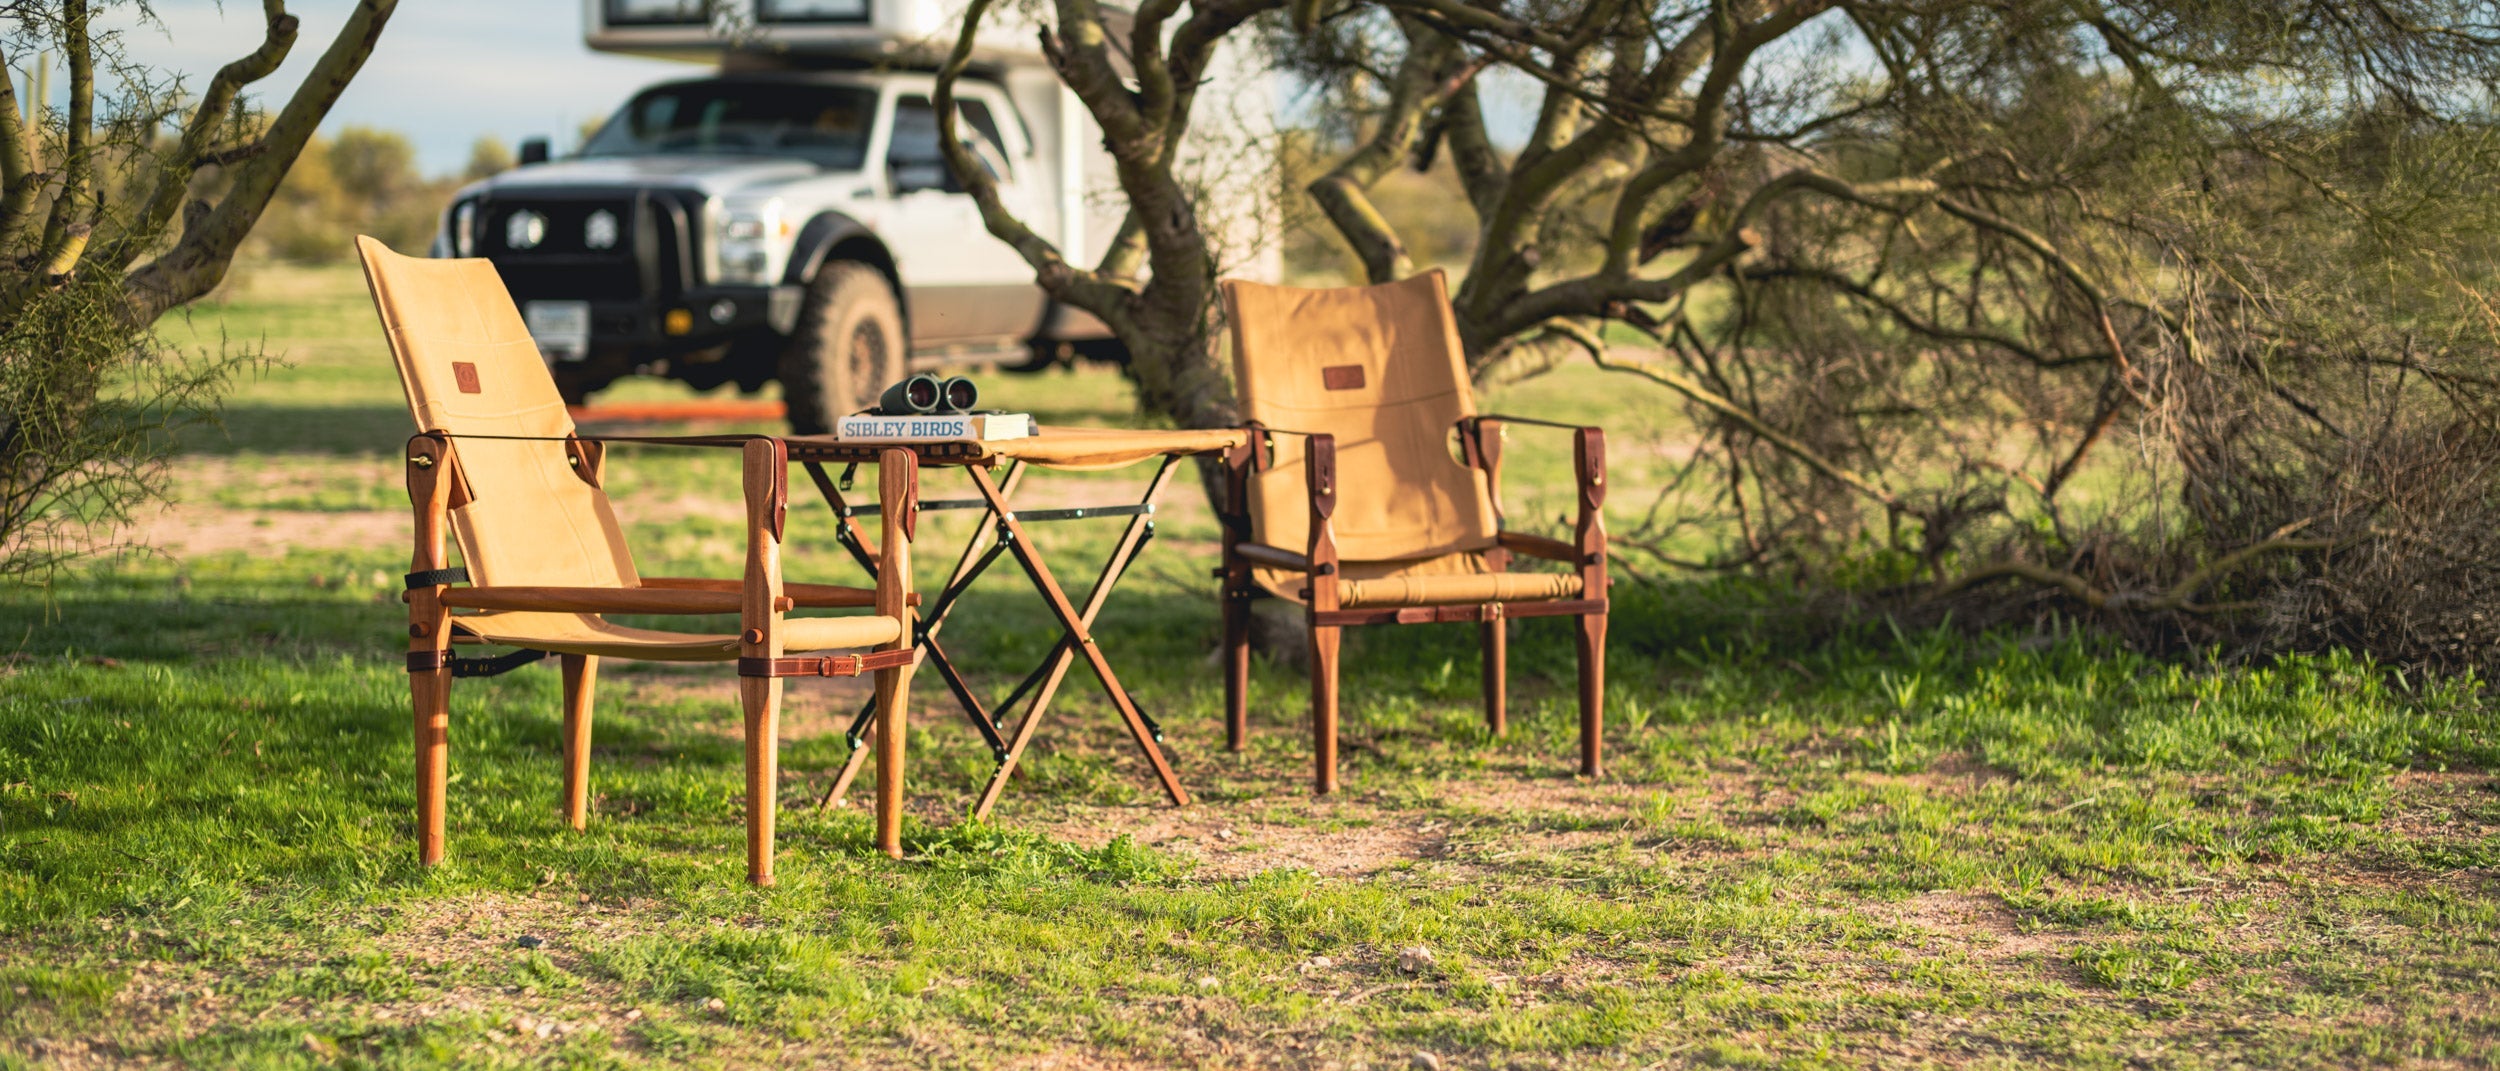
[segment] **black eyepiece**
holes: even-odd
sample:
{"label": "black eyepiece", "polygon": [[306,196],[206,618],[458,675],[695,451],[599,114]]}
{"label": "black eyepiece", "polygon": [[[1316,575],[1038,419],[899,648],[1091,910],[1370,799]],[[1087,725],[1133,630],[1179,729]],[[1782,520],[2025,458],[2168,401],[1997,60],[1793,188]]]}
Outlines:
{"label": "black eyepiece", "polygon": [[913,375],[888,387],[881,396],[878,411],[881,415],[894,416],[924,414],[938,411],[942,406],[945,395],[945,382],[935,375],[923,373]]}
{"label": "black eyepiece", "polygon": [[952,377],[943,382],[943,403],[945,410],[953,412],[970,412],[978,405],[979,393],[976,384],[967,377]]}

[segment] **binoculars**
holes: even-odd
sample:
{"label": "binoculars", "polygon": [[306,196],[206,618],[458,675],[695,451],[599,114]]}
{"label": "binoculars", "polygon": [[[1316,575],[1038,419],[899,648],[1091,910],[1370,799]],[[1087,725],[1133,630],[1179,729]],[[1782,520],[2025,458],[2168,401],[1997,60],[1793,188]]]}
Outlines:
{"label": "binoculars", "polygon": [[978,402],[978,388],[970,379],[963,377],[943,378],[927,372],[908,377],[888,387],[882,394],[876,411],[878,415],[897,416],[942,413],[970,413]]}

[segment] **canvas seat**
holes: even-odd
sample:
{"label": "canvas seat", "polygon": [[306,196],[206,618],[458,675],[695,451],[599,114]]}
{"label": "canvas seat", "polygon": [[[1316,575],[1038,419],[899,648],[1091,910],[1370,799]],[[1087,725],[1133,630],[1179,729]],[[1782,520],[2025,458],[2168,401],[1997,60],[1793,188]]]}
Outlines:
{"label": "canvas seat", "polygon": [[[1422,559],[1395,561],[1339,561],[1337,590],[1340,608],[1466,604],[1534,599],[1576,598],[1581,590],[1581,579],[1576,573],[1510,572],[1497,569],[1486,552],[1466,551]],[[1252,566],[1252,577],[1264,593],[1298,603],[1307,601],[1308,582],[1299,571]]]}
{"label": "canvas seat", "polygon": [[1338,584],[1340,607],[1349,609],[1391,606],[1453,605],[1576,598],[1582,589],[1581,577],[1570,574],[1494,572],[1486,565],[1481,555],[1470,555],[1461,561],[1479,571],[1443,573],[1414,573],[1402,562],[1399,569],[1368,579],[1353,570]]}
{"label": "canvas seat", "polygon": [[[1227,280],[1223,290],[1233,345],[1237,389],[1254,441],[1228,458],[1224,588],[1229,739],[1237,751],[1245,738],[1250,602],[1272,596],[1303,605],[1311,652],[1316,785],[1322,793],[1335,788],[1339,649],[1341,628],[1369,624],[1474,621],[1482,628],[1487,719],[1496,734],[1505,729],[1507,618],[1543,616],[1574,617],[1580,667],[1581,771],[1592,777],[1601,771],[1603,649],[1606,614],[1603,431],[1478,413],[1442,274],[1434,271],[1370,288],[1306,289]],[[1569,541],[1504,530],[1498,505],[1503,428],[1510,423],[1557,427],[1571,431],[1580,510]],[[1514,571],[1510,565],[1521,556],[1553,561],[1560,571]]]}
{"label": "canvas seat", "polygon": [[[683,662],[723,661],[737,657],[742,639],[735,633],[695,634],[618,625],[594,614],[578,614],[514,611],[454,615],[455,641],[519,647],[563,654]],[[785,653],[873,647],[893,641],[901,634],[901,624],[890,617],[868,616],[786,618],[782,624]]]}
{"label": "canvas seat", "polygon": [[[745,715],[749,876],[757,884],[772,883],[778,713],[784,676],[875,674],[881,734],[900,735],[911,666],[909,536],[916,500],[916,463],[907,449],[881,454],[879,486],[885,509],[878,585],[872,589],[784,583],[778,554],[786,518],[787,452],[781,441],[760,435],[642,440],[741,450],[745,572],[740,579],[644,578],[638,572],[602,483],[604,444],[577,432],[538,350],[490,261],[406,258],[363,236],[358,250],[419,433],[409,441],[407,475],[417,534],[408,585],[411,685],[416,724],[420,858],[430,864],[442,858],[451,679],[509,670],[517,660],[453,658],[452,643],[510,646],[559,657],[564,679],[564,816],[576,830],[586,825],[593,694],[599,658],[734,662]],[[879,846],[899,856],[900,739],[879,759]],[[683,632],[617,624],[604,614],[738,614],[735,632]],[[845,616],[786,617],[792,609],[865,609]],[[449,565],[445,536],[459,549],[460,566]]]}

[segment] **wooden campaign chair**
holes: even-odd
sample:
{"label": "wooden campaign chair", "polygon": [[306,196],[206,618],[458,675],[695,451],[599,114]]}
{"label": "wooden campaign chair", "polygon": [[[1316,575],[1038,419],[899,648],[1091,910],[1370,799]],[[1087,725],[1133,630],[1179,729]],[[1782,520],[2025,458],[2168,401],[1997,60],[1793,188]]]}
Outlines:
{"label": "wooden campaign chair", "polygon": [[[1482,634],[1487,724],[1497,735],[1506,729],[1506,631],[1509,617],[1574,616],[1579,663],[1580,773],[1601,773],[1603,662],[1607,608],[1603,436],[1601,429],[1478,414],[1441,272],[1437,271],[1371,287],[1316,290],[1224,281],[1239,395],[1253,436],[1227,459],[1223,610],[1229,744],[1237,751],[1245,743],[1250,603],[1271,595],[1302,603],[1308,628],[1317,792],[1336,788],[1340,632],[1348,626],[1477,621]],[[1573,435],[1578,489],[1577,519],[1572,542],[1502,530],[1498,506],[1502,429],[1506,422],[1566,429]],[[1560,562],[1565,572],[1509,572],[1513,554]]]}
{"label": "wooden campaign chair", "polygon": [[[602,484],[603,442],[578,435],[547,368],[493,266],[483,259],[439,260],[401,257],[367,236],[358,251],[420,434],[408,441],[407,483],[415,515],[415,548],[408,586],[411,685],[415,718],[420,858],[429,865],[443,857],[450,682],[454,677],[491,675],[552,653],[561,659],[563,683],[563,812],[574,829],[585,827],[594,683],[600,658],[737,663],[745,722],[749,878],[758,885],[772,884],[778,712],[784,676],[875,674],[879,710],[879,846],[899,856],[901,728],[909,672],[910,508],[884,511],[880,578],[874,589],[784,583],[779,560],[787,496],[786,449],[780,440],[756,435],[637,440],[742,448],[747,547],[742,580],[640,577]],[[740,615],[738,633],[687,633],[624,626],[604,619],[606,613]],[[914,503],[916,466],[909,450],[881,455],[880,491],[885,503]],[[454,643],[522,648],[500,658],[453,658]],[[799,607],[869,607],[867,615],[793,618],[784,613]],[[449,567],[443,546],[446,528],[459,545],[462,566]]]}

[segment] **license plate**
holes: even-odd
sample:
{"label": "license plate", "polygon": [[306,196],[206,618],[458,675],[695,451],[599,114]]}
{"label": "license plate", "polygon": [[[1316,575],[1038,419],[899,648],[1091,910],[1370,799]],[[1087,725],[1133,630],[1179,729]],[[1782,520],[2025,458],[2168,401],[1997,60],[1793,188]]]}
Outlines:
{"label": "license plate", "polygon": [[586,357],[590,335],[590,311],[588,301],[532,301],[526,303],[523,312],[527,328],[547,361],[576,361]]}

